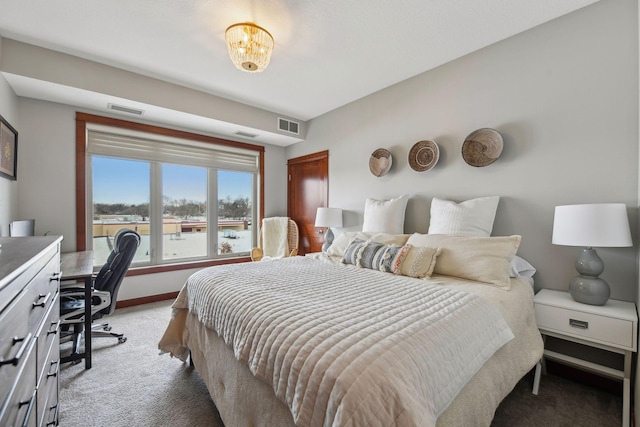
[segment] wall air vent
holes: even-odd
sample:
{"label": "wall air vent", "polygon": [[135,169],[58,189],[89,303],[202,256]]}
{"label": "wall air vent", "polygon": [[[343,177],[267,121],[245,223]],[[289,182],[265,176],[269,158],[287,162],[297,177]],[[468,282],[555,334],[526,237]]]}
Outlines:
{"label": "wall air vent", "polygon": [[258,136],[257,134],[254,134],[242,131],[239,131],[235,132],[235,136],[236,135],[247,138],[254,138]]}
{"label": "wall air vent", "polygon": [[298,135],[299,133],[299,124],[300,123],[289,120],[282,118],[278,118],[278,128],[279,130],[291,133]]}
{"label": "wall air vent", "polygon": [[130,114],[138,115],[140,116],[144,114],[144,111],[139,109],[109,103],[108,105],[108,109],[109,109]]}

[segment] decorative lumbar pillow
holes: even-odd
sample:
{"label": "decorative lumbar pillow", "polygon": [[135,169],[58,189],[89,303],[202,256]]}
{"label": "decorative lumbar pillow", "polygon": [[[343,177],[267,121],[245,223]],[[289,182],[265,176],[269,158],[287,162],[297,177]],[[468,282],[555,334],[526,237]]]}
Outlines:
{"label": "decorative lumbar pillow", "polygon": [[408,244],[404,246],[407,250],[398,271],[394,271],[394,273],[416,278],[430,278],[436,265],[436,260],[441,252],[441,248],[423,247],[418,247]]}
{"label": "decorative lumbar pillow", "polygon": [[405,244],[410,235],[408,234],[371,233],[365,233],[357,231],[355,232],[344,232],[337,236],[333,243],[326,252],[326,256],[342,257],[347,247],[353,238],[358,238],[362,240],[368,240],[388,245],[396,245],[401,246]]}
{"label": "decorative lumbar pillow", "polygon": [[499,196],[493,196],[469,200],[461,203],[435,198],[432,200],[430,212],[430,225],[428,231],[429,234],[466,235],[471,236],[489,237],[491,234],[499,200]]}
{"label": "decorative lumbar pillow", "polygon": [[353,238],[344,253],[343,259],[343,263],[350,264],[363,268],[371,269],[401,275],[417,278],[430,278],[436,264],[436,259],[440,252],[440,248],[419,247],[415,247],[411,245],[386,245],[378,242],[368,241],[364,241],[358,238]]}
{"label": "decorative lumbar pillow", "polygon": [[354,265],[359,266],[359,259],[361,252],[362,248],[368,243],[367,241],[356,237],[354,237],[350,242],[344,252],[342,262],[346,264],[350,264]]}
{"label": "decorative lumbar pillow", "polygon": [[398,269],[407,250],[405,246],[390,245],[386,245],[376,242],[370,241],[361,248],[357,266],[365,268],[377,270],[384,272],[391,272],[395,273]]}
{"label": "decorative lumbar pillow", "polygon": [[415,233],[408,240],[407,244],[420,247],[441,248],[441,252],[438,257],[433,273],[451,276],[486,283],[506,289],[510,289],[510,264],[518,249],[521,239],[519,235],[499,237],[454,236],[435,234],[423,234]]}
{"label": "decorative lumbar pillow", "polygon": [[395,234],[402,234],[404,231],[404,225],[406,205],[408,200],[408,195],[404,195],[397,198],[386,200],[380,200],[369,198],[365,201],[364,216],[364,220],[362,230],[364,232],[375,232]]}

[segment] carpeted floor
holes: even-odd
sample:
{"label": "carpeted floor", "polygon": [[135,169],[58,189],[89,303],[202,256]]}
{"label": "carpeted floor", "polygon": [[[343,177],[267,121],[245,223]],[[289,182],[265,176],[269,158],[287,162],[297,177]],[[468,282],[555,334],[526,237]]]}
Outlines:
{"label": "carpeted floor", "polygon": [[[197,373],[187,365],[166,355],[159,355],[157,344],[170,317],[170,301],[117,310],[108,320],[114,331],[124,332],[128,339],[126,343],[118,344],[116,339],[94,339],[93,369],[85,370],[84,363],[63,365],[60,376],[60,427],[90,426],[135,427],[157,426],[188,427],[224,427],[204,384]],[[542,377],[539,396],[531,395],[532,373],[519,382],[513,391],[498,408],[492,427],[565,426],[617,426],[621,424],[622,400],[619,396],[552,375]]]}

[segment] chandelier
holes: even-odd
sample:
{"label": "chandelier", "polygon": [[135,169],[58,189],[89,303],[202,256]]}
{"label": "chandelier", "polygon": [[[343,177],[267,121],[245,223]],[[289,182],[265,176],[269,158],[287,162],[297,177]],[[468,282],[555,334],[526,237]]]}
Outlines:
{"label": "chandelier", "polygon": [[261,72],[268,66],[274,43],[273,37],[264,29],[252,23],[240,23],[229,26],[225,33],[225,38],[231,60],[238,69],[249,72]]}

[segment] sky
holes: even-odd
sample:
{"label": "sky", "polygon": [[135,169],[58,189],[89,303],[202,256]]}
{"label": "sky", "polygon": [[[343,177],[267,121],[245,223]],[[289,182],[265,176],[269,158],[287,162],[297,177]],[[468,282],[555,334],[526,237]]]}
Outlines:
{"label": "sky", "polygon": [[[106,158],[94,156],[92,165],[93,173],[93,203],[117,203],[134,204],[149,203],[150,166],[148,162]],[[206,200],[206,169],[202,168],[177,165],[164,165],[163,170],[163,195],[176,200],[184,199],[202,202]],[[227,171],[218,171],[218,178],[219,198],[225,199],[230,196],[232,200],[239,197],[251,197],[252,175],[248,173]]]}

